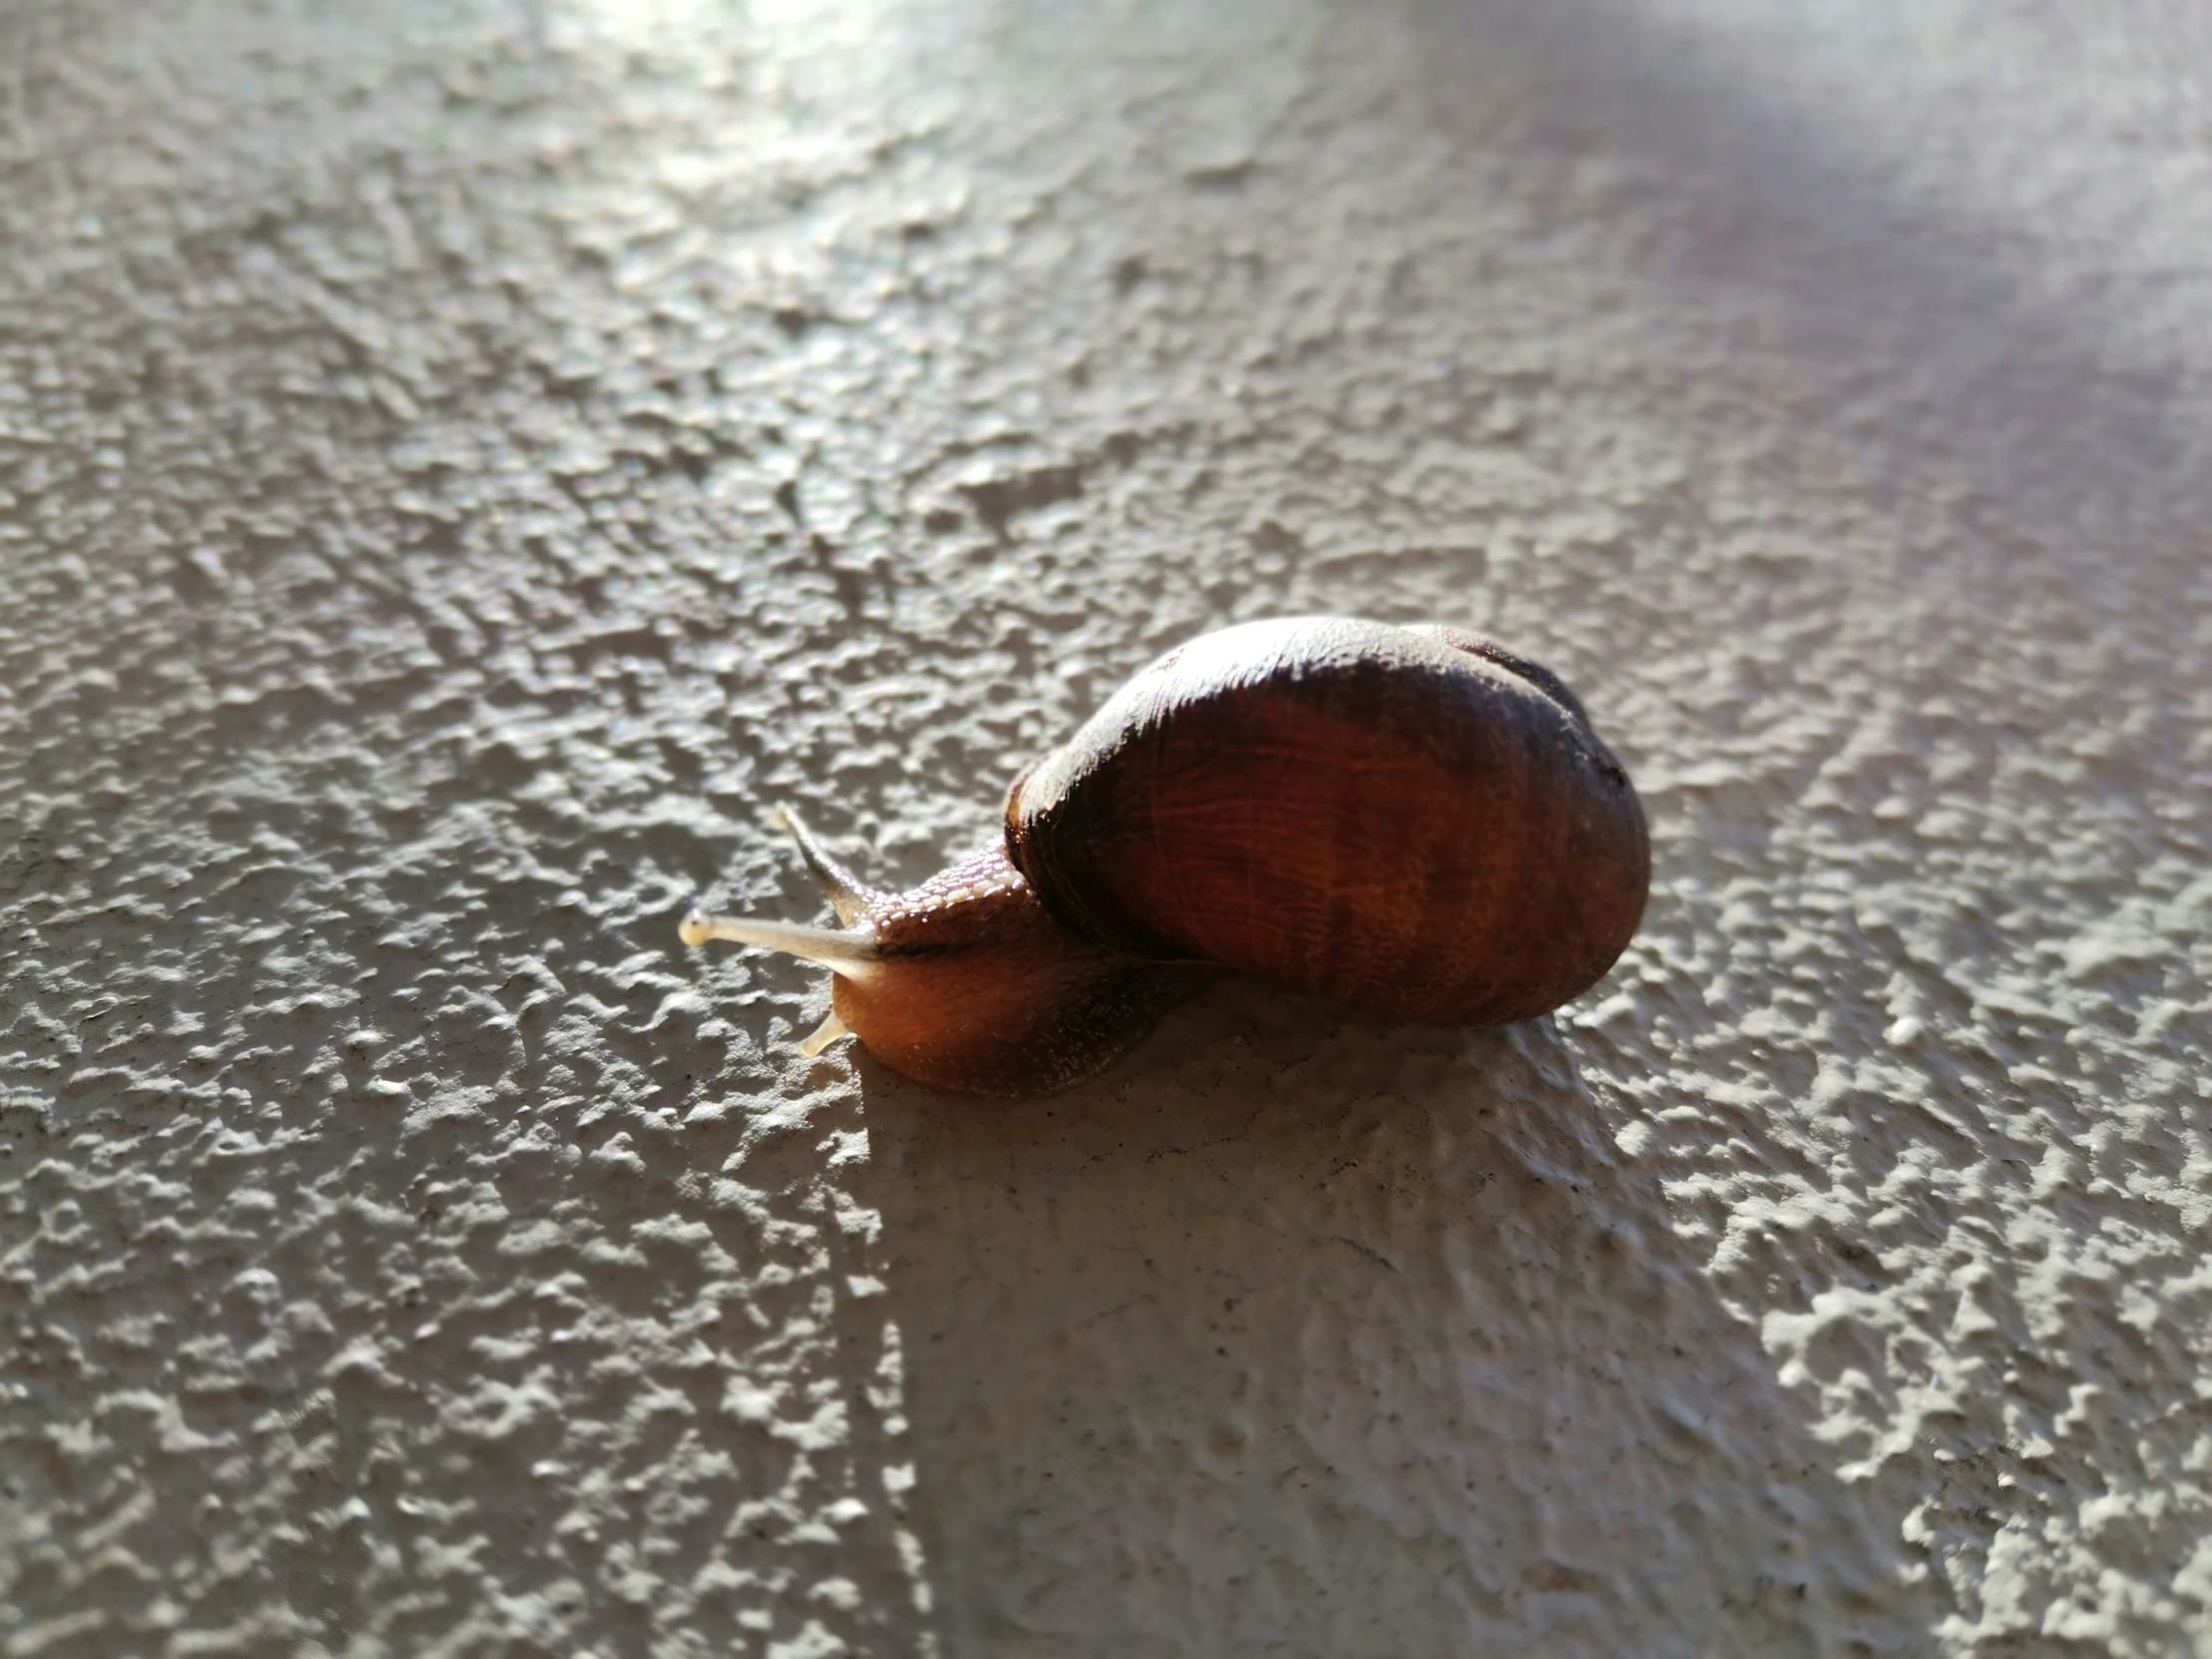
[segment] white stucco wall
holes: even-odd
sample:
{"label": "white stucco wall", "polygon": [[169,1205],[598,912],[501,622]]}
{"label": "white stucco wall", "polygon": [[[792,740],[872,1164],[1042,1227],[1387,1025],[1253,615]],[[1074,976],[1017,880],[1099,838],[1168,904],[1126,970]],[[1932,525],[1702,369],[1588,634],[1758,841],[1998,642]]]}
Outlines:
{"label": "white stucco wall", "polygon": [[[2207,1058],[2212,817],[2212,27],[2187,6],[1647,0],[777,5],[158,5],[34,0],[0,9],[0,1655],[1194,1655],[2188,1654],[2212,1652],[2212,1065]],[[1477,1035],[1390,1029],[1244,984],[1208,993],[1095,1086],[1012,1110],[928,1098],[850,1052],[796,1056],[825,991],[811,970],[675,944],[691,896],[807,917],[816,900],[764,812],[794,802],[871,872],[911,880],[989,830],[1007,777],[1158,649],[1209,625],[1305,609],[1469,623],[1555,666],[1634,769],[1654,822],[1657,879],[1645,931],[1604,986],[1548,1023]]]}

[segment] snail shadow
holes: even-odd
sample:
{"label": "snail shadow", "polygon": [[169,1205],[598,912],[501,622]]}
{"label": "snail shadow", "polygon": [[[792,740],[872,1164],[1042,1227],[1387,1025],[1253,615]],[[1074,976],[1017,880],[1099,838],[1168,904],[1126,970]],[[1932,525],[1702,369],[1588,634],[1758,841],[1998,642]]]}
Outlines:
{"label": "snail shadow", "polygon": [[1763,1353],[1756,1331],[1728,1313],[1671,1232],[1658,1182],[1622,1162],[1549,1020],[1481,1034],[1409,1030],[1362,1021],[1250,984],[1225,984],[1177,1013],[1133,1060],[1070,1096],[1014,1108],[945,1101],[870,1071],[864,1104],[883,1268],[899,1333],[915,1481],[911,1502],[948,1651],[964,1655],[1636,1653],[1925,1650],[1933,1617]]}

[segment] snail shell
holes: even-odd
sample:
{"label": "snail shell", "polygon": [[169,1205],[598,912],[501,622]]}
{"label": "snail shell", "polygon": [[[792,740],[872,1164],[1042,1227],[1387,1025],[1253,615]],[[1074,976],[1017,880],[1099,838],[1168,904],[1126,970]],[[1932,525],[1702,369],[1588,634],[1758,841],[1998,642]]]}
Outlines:
{"label": "snail shell", "polygon": [[1416,1021],[1493,1024],[1534,1016],[1588,989],[1616,960],[1640,922],[1650,875],[1648,828],[1624,768],[1590,729],[1579,703],[1551,675],[1470,634],[1326,617],[1259,622],[1207,635],[1158,659],[1011,788],[1006,817],[1007,852],[1051,912],[1081,938],[1134,956],[1213,961],[1376,1012]]}
{"label": "snail shell", "polygon": [[1098,1070],[1216,967],[1236,968],[1391,1017],[1447,1023],[1502,1023],[1544,1012],[1595,984],[1627,944],[1641,918],[1650,872],[1647,826],[1631,783],[1570,692],[1544,669],[1461,630],[1324,617],[1249,623],[1194,640],[1144,669],[1064,745],[1030,768],[1009,791],[1003,840],[906,894],[864,888],[795,822],[787,820],[844,926],[830,929],[692,913],[681,928],[688,944],[718,937],[790,951],[833,967],[832,1013],[804,1051],[853,1033],[886,1065],[932,1087],[965,1093],[1045,1094]]}

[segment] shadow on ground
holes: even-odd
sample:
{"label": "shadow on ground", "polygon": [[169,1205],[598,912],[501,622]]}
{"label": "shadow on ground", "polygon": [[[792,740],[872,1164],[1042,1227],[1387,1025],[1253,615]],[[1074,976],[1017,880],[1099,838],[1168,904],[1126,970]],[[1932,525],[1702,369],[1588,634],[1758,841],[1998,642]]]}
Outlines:
{"label": "shadow on ground", "polygon": [[[1550,1021],[1470,1035],[1372,1025],[1254,985],[1224,985],[1173,1018],[1147,1048],[1104,1080],[1051,1102],[1010,1108],[933,1098],[864,1063],[871,1188],[906,1376],[917,1511],[950,1652],[991,1654],[1644,1652],[1934,1651],[1906,1569],[1810,1431],[1811,1412],[1779,1386],[1756,1330],[1721,1306],[1690,1252],[1676,1249],[1658,1182],[1619,1158]],[[1751,1556],[1714,1547],[1744,1536],[1767,1541]]]}

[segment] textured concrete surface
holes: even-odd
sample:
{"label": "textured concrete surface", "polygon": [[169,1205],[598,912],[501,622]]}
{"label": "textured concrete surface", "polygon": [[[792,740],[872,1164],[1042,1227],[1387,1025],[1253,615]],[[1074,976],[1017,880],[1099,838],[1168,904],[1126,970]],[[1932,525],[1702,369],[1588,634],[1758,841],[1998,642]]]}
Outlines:
{"label": "textured concrete surface", "polygon": [[[1961,0],[1032,4],[312,6],[30,1],[0,16],[0,1654],[771,1655],[2177,1654],[2212,1652],[2212,1067],[2207,1055],[2212,817],[2212,27],[2182,4],[1974,7]],[[1659,870],[1646,931],[1601,990],[1548,1021],[1494,1034],[1411,1033],[1226,984],[1096,1085],[1029,1109],[942,1103],[840,1051],[795,1055],[826,994],[807,969],[675,945],[688,899],[816,913],[764,807],[797,803],[868,871],[912,880],[987,831],[1005,779],[1159,648],[1229,620],[1319,608],[1485,627],[1565,674],[1644,786]]]}

